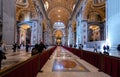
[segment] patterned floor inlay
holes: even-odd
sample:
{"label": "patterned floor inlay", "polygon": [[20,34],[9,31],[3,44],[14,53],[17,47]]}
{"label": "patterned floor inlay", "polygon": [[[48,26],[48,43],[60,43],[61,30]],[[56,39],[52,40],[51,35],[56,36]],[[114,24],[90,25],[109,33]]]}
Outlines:
{"label": "patterned floor inlay", "polygon": [[69,54],[60,54],[62,53],[58,54],[57,53],[56,57],[63,57],[63,56],[67,57],[71,57],[71,55]]}
{"label": "patterned floor inlay", "polygon": [[10,65],[11,64],[12,65],[16,63],[21,62],[17,60],[15,61],[6,61],[1,64],[4,65]]}
{"label": "patterned floor inlay", "polygon": [[6,61],[2,62],[1,66],[3,67],[1,69],[5,68],[9,68],[8,67],[17,63],[21,61],[15,60],[17,61],[11,60],[13,61]]}
{"label": "patterned floor inlay", "polygon": [[6,54],[6,59],[5,60],[3,59],[1,64],[2,68],[1,69],[7,68],[15,64],[26,60],[31,57],[31,52],[27,52],[24,50],[20,50],[20,52],[16,51],[17,52],[10,52],[13,50],[9,51],[4,52],[6,53],[5,56]]}
{"label": "patterned floor inlay", "polygon": [[89,70],[85,68],[82,64],[77,61],[73,59],[55,59],[53,66],[53,70],[51,70],[56,72],[59,71],[63,72],[64,71],[68,71],[75,72],[73,71],[84,72],[89,72]]}
{"label": "patterned floor inlay", "polygon": [[16,53],[14,54],[9,55],[11,56],[16,56],[20,54],[21,53]]}

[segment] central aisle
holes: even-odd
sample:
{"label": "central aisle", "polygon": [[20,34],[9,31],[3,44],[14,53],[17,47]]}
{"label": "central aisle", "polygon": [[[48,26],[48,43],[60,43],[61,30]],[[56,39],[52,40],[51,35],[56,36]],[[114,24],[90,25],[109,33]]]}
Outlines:
{"label": "central aisle", "polygon": [[46,63],[42,69],[43,71],[42,73],[38,73],[37,77],[111,77],[102,72],[99,72],[97,71],[98,69],[88,63],[76,56],[71,53],[67,50],[59,46],[58,46],[55,51],[51,56],[50,58]]}

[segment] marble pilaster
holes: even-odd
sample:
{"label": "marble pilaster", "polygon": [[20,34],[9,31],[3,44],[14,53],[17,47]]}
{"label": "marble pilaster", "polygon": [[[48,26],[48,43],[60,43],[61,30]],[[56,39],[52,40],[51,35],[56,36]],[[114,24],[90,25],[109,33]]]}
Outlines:
{"label": "marble pilaster", "polygon": [[6,44],[13,44],[13,42],[16,42],[15,36],[16,37],[15,35],[17,34],[15,34],[16,32],[15,33],[16,29],[15,17],[16,13],[15,15],[16,10],[15,12],[16,8],[16,5],[15,0],[3,0],[3,38],[2,38],[4,42],[5,40]]}

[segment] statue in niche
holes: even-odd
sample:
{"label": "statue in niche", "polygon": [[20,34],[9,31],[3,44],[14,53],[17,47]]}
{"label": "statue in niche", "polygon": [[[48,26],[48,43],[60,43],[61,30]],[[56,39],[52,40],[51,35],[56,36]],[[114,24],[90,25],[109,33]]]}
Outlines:
{"label": "statue in niche", "polygon": [[89,40],[87,41],[100,41],[101,40],[100,37],[101,37],[100,34],[100,26],[95,25],[97,26],[93,25],[95,26],[90,26],[88,32],[88,36]]}

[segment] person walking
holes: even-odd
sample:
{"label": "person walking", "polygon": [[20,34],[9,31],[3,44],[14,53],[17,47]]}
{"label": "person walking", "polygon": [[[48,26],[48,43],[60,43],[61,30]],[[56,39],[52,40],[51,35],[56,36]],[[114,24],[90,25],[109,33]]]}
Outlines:
{"label": "person walking", "polygon": [[30,45],[26,44],[26,52],[30,51],[29,50],[29,46]]}
{"label": "person walking", "polygon": [[106,46],[107,51],[109,51],[109,45]]}
{"label": "person walking", "polygon": [[43,43],[44,42],[40,42],[40,44],[38,46],[38,50],[41,54],[43,50],[47,48],[46,47]]}
{"label": "person walking", "polygon": [[83,49],[83,45],[81,44],[79,44],[79,49],[82,50]]}
{"label": "person walking", "polygon": [[106,49],[106,48],[105,44],[103,47],[104,53]]}
{"label": "person walking", "polygon": [[21,47],[21,44],[18,44],[17,49],[18,47],[18,51],[20,51]]}
{"label": "person walking", "polygon": [[17,43],[14,43],[13,46],[12,50],[13,48],[13,52],[16,52],[17,47]]}
{"label": "person walking", "polygon": [[97,44],[95,44],[94,47],[94,52],[97,52]]}
{"label": "person walking", "polygon": [[32,50],[31,56],[32,54],[32,56],[38,53],[38,44],[35,44],[35,46]]}

